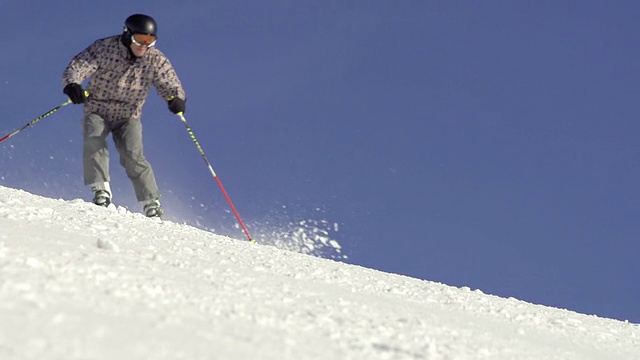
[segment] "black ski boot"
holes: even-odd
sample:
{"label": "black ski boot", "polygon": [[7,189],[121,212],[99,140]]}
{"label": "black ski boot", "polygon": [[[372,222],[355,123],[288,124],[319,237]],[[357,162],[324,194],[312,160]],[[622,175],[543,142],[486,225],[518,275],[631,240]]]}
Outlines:
{"label": "black ski boot", "polygon": [[156,217],[161,218],[163,213],[163,211],[159,201],[158,200],[154,200],[150,202],[146,204],[145,204],[143,209],[144,213],[147,217]]}
{"label": "black ski boot", "polygon": [[105,190],[99,190],[95,191],[94,196],[93,203],[99,206],[108,207],[111,203],[111,196],[109,192]]}

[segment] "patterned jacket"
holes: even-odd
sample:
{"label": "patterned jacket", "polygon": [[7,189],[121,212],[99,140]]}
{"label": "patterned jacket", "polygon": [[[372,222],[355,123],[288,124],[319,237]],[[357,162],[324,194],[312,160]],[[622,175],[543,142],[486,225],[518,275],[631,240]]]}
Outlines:
{"label": "patterned jacket", "polygon": [[130,51],[121,41],[119,35],[97,40],[92,44],[73,58],[63,73],[62,80],[63,87],[71,83],[81,84],[85,80],[90,77],[87,88],[89,95],[85,103],[84,114],[95,113],[103,117],[108,121],[113,121],[134,118],[140,118],[146,98],[153,84],[162,98],[168,100],[173,97],[186,98],[184,90],[177,75],[169,61],[163,53],[154,47],[149,48],[143,57],[138,58],[132,55]]}

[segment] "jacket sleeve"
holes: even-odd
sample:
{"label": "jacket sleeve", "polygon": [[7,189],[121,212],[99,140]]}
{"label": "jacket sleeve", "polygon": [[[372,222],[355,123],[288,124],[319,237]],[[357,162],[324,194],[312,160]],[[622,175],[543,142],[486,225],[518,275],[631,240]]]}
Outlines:
{"label": "jacket sleeve", "polygon": [[71,61],[65,69],[62,76],[62,83],[63,87],[71,83],[75,83],[80,84],[98,70],[99,66],[98,61],[98,56],[103,48],[102,41],[98,40],[77,55],[73,57]]}
{"label": "jacket sleeve", "polygon": [[170,62],[165,56],[161,54],[158,59],[157,65],[153,82],[160,96],[166,101],[174,97],[177,97],[186,100],[186,95],[181,83],[173,67]]}

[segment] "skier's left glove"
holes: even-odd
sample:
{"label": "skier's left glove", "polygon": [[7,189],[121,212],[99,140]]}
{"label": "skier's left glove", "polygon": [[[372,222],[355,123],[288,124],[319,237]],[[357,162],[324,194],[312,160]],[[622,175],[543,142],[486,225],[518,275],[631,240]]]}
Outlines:
{"label": "skier's left glove", "polygon": [[185,113],[186,100],[176,97],[175,97],[168,101],[168,107],[171,112],[175,114],[181,113]]}

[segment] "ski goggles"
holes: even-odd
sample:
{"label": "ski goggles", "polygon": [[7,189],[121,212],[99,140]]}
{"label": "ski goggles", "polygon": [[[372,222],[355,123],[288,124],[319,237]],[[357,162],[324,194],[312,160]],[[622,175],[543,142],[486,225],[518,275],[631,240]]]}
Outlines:
{"label": "ski goggles", "polygon": [[131,39],[134,44],[138,46],[141,46],[152,47],[155,45],[156,41],[156,36],[152,35],[144,34],[133,34]]}

